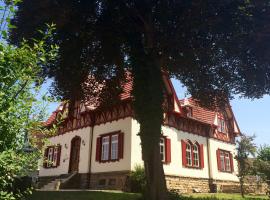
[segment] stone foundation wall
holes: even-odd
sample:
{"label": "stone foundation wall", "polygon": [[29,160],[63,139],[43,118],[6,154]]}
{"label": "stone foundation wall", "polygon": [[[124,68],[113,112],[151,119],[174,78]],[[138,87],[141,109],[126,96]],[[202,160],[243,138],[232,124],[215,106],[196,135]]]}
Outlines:
{"label": "stone foundation wall", "polygon": [[97,173],[91,174],[90,179],[90,186],[88,186],[92,189],[105,189],[118,190],[122,190],[127,191],[129,186],[128,181],[128,177],[129,171],[122,171],[118,172],[102,173]]}
{"label": "stone foundation wall", "polygon": [[[78,174],[64,184],[60,185],[62,189],[100,189],[121,190],[126,191],[130,191],[129,176],[130,171],[120,171],[118,172],[99,173],[89,174]],[[182,177],[176,176],[166,175],[166,182],[168,190],[173,190],[179,193],[204,193],[213,192],[236,193],[240,193],[240,186],[239,182],[207,179],[200,178]],[[265,194],[267,191],[267,184],[261,181],[255,180],[254,177],[245,180],[245,186],[244,184],[245,193]],[[39,189],[45,184],[51,181],[64,175],[56,177],[39,177]]]}
{"label": "stone foundation wall", "polygon": [[173,176],[168,176],[167,174],[166,179],[167,189],[172,190],[179,192],[177,193],[195,193],[193,192],[207,193],[210,191],[209,182],[209,180],[208,179],[196,178],[185,177]]}

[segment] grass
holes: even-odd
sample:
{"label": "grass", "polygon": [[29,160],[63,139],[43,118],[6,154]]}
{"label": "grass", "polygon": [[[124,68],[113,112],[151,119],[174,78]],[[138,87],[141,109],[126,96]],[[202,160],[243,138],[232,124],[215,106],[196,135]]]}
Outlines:
{"label": "grass", "polygon": [[[61,192],[53,191],[38,191],[33,193],[33,195],[27,200],[139,200],[141,196],[140,194],[130,193],[115,192],[89,191],[59,191]],[[220,200],[253,200],[268,199],[268,197],[267,196],[251,195],[246,195],[245,199],[242,198],[240,194],[232,194],[219,193],[215,194],[198,194],[184,195],[184,198],[180,198],[180,199],[187,200],[213,200],[211,199]]]}
{"label": "grass", "polygon": [[61,192],[53,191],[38,191],[33,193],[33,195],[27,200],[137,200],[141,196],[138,194],[130,193],[110,192],[89,191],[59,191]]}
{"label": "grass", "polygon": [[195,199],[212,199],[229,200],[256,200],[263,199],[267,199],[269,198],[265,195],[245,195],[245,198],[243,199],[240,194],[236,194],[218,193],[211,193],[213,194],[207,193],[203,193],[205,194],[198,194],[184,195],[190,197],[191,197]]}

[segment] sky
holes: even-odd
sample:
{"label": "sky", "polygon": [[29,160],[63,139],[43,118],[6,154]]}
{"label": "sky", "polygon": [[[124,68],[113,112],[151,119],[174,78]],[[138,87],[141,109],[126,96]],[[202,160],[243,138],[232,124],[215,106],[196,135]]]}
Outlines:
{"label": "sky", "polygon": [[[270,96],[264,96],[264,98],[253,100],[236,98],[230,102],[235,116],[239,126],[242,133],[249,135],[255,134],[256,136],[255,142],[258,146],[266,144],[270,144]],[[172,81],[176,91],[179,99],[185,98],[186,90],[179,81],[173,79]],[[58,105],[58,103],[51,103],[48,108],[48,112],[50,113],[54,111]],[[43,85],[42,91],[44,92],[48,91],[48,88],[51,82],[50,81]]]}

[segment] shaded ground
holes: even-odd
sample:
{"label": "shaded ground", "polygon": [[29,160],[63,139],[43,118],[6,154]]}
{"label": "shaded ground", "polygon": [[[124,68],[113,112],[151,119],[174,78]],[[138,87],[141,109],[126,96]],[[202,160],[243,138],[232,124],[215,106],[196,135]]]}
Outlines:
{"label": "shaded ground", "polygon": [[33,195],[27,200],[137,200],[140,196],[139,194],[129,193],[109,192],[86,191],[58,191],[60,192],[54,191],[37,191],[39,192],[34,192]]}
{"label": "shaded ground", "polygon": [[[115,192],[87,191],[38,191],[33,193],[33,195],[27,200],[139,200],[141,196],[140,194],[129,193]],[[253,200],[268,199],[268,197],[266,196],[262,196],[246,195],[245,199],[242,198],[240,194],[229,194],[219,193],[217,194],[197,194],[185,195],[181,198],[179,199],[188,200],[209,200],[213,199],[218,200]]]}

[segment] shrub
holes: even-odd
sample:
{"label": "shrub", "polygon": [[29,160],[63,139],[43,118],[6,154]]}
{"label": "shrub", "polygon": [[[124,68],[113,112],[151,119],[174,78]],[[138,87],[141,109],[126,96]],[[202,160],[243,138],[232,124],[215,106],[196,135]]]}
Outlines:
{"label": "shrub", "polygon": [[131,192],[138,193],[144,193],[146,188],[146,179],[144,169],[144,167],[140,165],[136,165],[134,169],[135,170],[130,173],[130,188]]}

